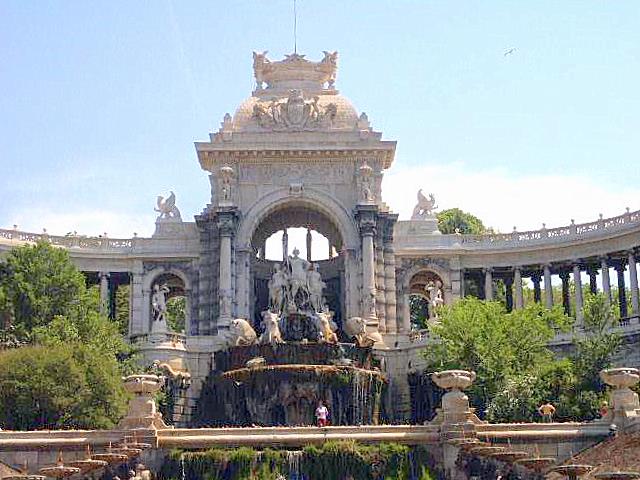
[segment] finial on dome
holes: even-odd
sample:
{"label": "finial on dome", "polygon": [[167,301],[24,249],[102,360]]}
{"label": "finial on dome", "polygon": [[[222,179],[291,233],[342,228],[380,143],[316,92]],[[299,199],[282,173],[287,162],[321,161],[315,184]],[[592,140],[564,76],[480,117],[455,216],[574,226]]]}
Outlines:
{"label": "finial on dome", "polygon": [[253,67],[258,91],[263,90],[265,82],[267,90],[300,89],[321,90],[326,89],[333,90],[336,77],[338,52],[324,51],[324,58],[318,62],[306,60],[304,56],[296,52],[286,55],[283,60],[272,62],[266,57],[267,51],[262,52],[253,52]]}

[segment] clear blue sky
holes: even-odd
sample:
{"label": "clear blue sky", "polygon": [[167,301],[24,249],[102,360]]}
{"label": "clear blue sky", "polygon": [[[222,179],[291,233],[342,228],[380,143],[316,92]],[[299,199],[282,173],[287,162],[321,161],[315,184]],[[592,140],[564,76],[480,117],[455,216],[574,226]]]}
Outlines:
{"label": "clear blue sky", "polygon": [[[0,147],[1,177],[0,228],[16,223],[34,230],[46,225],[56,233],[72,230],[73,221],[93,235],[104,231],[151,233],[153,226],[155,196],[174,189],[185,219],[190,219],[208,203],[209,185],[197,162],[192,142],[202,140],[253,90],[251,50],[268,50],[275,60],[292,51],[292,1],[71,1],[1,0],[0,5]],[[465,172],[502,171],[508,178],[544,175],[575,175],[600,184],[609,192],[628,191],[632,201],[640,183],[640,1],[356,1],[298,0],[298,51],[319,60],[324,49],[340,51],[337,87],[369,116],[375,129],[398,142],[395,168],[463,164]],[[521,193],[520,203],[535,203],[541,195],[553,194],[545,184]],[[558,204],[583,201],[563,191]],[[445,197],[450,185],[428,185]],[[506,57],[502,53],[513,46],[517,51]],[[630,208],[640,208],[640,195]],[[396,198],[384,198],[393,206]]]}

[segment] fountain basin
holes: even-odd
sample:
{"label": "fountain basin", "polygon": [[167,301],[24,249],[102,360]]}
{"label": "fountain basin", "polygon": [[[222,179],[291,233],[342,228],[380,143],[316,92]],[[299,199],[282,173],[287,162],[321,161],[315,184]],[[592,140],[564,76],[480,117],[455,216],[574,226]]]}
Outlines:
{"label": "fountain basin", "polygon": [[436,372],[431,375],[432,380],[441,388],[448,390],[462,390],[470,386],[476,378],[475,372],[463,370],[444,370],[446,371]]}
{"label": "fountain basin", "polygon": [[265,365],[248,368],[242,368],[222,373],[212,371],[203,388],[197,409],[196,426],[244,426],[311,425],[315,423],[314,411],[321,400],[329,410],[329,420],[332,425],[376,424],[380,416],[382,394],[386,381],[382,372],[349,366],[296,364],[292,365]]}
{"label": "fountain basin", "polygon": [[538,457],[534,458],[524,458],[516,460],[516,464],[523,466],[523,467],[537,472],[541,472],[549,468],[555,462],[555,458],[549,457]]}
{"label": "fountain basin", "polygon": [[593,477],[597,478],[600,480],[632,480],[640,478],[640,472],[622,471],[616,472],[600,472],[593,475]]}
{"label": "fountain basin", "polygon": [[548,472],[552,472],[569,477],[572,480],[584,475],[592,470],[594,467],[590,465],[582,464],[571,464],[567,465],[562,465],[551,468]]}

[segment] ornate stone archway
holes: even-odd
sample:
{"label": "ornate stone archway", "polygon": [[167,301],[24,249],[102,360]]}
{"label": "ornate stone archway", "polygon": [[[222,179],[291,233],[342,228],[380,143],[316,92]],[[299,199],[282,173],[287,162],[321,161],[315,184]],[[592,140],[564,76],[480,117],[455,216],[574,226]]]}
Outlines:
{"label": "ornate stone archway", "polygon": [[[237,305],[239,316],[246,318],[256,318],[256,308],[264,308],[257,292],[260,288],[263,290],[274,263],[256,258],[256,252],[270,235],[285,228],[314,226],[312,228],[325,236],[338,252],[338,256],[326,261],[319,262],[323,279],[330,280],[329,295],[329,302],[332,307],[338,308],[340,317],[354,316],[357,306],[357,283],[348,280],[358,272],[354,266],[359,244],[359,234],[353,219],[342,205],[324,192],[309,188],[299,195],[292,195],[289,189],[281,188],[260,199],[244,214],[237,231],[236,242],[237,267],[236,272]],[[255,285],[257,280],[265,284],[260,286]]]}

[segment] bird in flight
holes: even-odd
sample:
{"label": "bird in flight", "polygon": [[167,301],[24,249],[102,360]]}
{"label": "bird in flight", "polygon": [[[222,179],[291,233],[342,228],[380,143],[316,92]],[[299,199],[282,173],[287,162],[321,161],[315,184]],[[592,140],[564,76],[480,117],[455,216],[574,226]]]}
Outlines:
{"label": "bird in flight", "polygon": [[504,55],[505,57],[514,53],[516,49],[517,48],[511,48],[506,50],[505,49]]}

